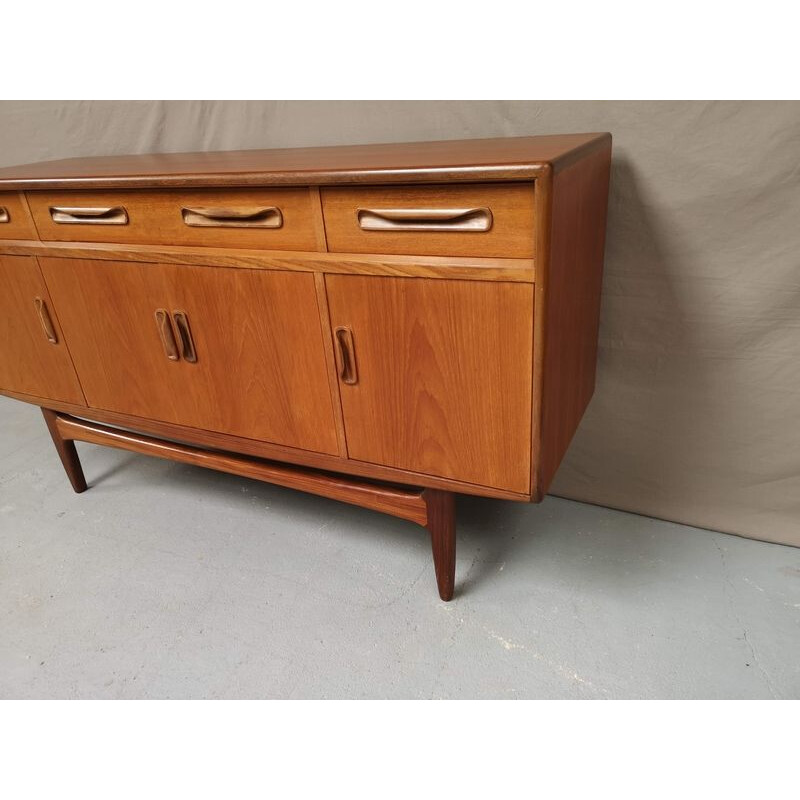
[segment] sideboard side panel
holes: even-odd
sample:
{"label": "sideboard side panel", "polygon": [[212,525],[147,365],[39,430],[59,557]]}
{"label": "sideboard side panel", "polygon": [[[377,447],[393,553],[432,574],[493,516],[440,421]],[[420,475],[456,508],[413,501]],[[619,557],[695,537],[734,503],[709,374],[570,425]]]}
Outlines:
{"label": "sideboard side panel", "polygon": [[597,354],[597,345],[611,155],[610,137],[607,146],[553,175],[549,263],[544,284],[545,301],[542,379],[541,437],[537,495],[541,497],[545,494],[568,447],[594,391]]}

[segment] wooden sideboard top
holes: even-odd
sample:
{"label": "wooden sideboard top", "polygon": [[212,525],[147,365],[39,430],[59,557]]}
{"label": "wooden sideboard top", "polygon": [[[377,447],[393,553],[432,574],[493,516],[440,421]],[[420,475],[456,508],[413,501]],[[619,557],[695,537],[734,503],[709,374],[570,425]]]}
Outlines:
{"label": "wooden sideboard top", "polygon": [[525,180],[535,178],[545,170],[559,171],[595,150],[608,145],[610,133],[577,134],[346,146],[217,152],[156,154],[76,158],[43,162],[0,169],[0,190],[153,188],[158,187],[237,187],[279,185],[313,185],[337,183],[420,183],[466,181]]}

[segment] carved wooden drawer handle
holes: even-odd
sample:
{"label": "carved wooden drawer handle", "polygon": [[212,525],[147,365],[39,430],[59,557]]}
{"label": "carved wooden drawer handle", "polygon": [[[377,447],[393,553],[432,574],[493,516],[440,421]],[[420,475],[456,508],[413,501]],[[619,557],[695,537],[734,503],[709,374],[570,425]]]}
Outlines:
{"label": "carved wooden drawer handle", "polygon": [[169,312],[164,309],[157,309],[155,315],[160,337],[164,348],[165,354],[170,361],[179,361],[179,355],[178,350],[170,319]]}
{"label": "carved wooden drawer handle", "polygon": [[128,225],[128,214],[123,206],[111,207],[51,207],[50,212],[53,222],[60,224],[120,225]]}
{"label": "carved wooden drawer handle", "polygon": [[177,311],[173,313],[173,317],[180,341],[182,358],[189,363],[197,363],[197,355],[189,324],[187,312]]}
{"label": "carved wooden drawer handle", "polygon": [[491,229],[493,221],[492,211],[488,208],[448,209],[357,209],[357,216],[360,228],[367,231],[437,231],[484,232]]}
{"label": "carved wooden drawer handle", "polygon": [[347,327],[341,326],[334,329],[334,338],[337,346],[339,365],[340,378],[344,384],[355,385],[358,381],[358,375],[352,331]]}
{"label": "carved wooden drawer handle", "polygon": [[4,207],[0,207],[0,223],[6,223],[10,222],[10,216],[8,210]]}
{"label": "carved wooden drawer handle", "polygon": [[58,338],[46,305],[42,298],[36,297],[34,300],[35,307],[45,334],[49,342],[53,344],[58,344]]}
{"label": "carved wooden drawer handle", "polygon": [[263,228],[272,229],[282,228],[283,220],[280,208],[274,207],[251,207],[231,208],[209,207],[186,207],[182,209],[183,222],[188,226],[201,227]]}

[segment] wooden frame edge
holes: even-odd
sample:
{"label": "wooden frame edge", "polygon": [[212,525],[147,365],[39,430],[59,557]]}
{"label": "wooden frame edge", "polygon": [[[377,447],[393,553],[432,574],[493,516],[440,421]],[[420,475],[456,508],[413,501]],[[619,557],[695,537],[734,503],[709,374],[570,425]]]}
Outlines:
{"label": "wooden frame edge", "polygon": [[541,480],[543,385],[543,374],[547,312],[547,275],[549,267],[552,210],[553,170],[548,168],[542,174],[536,184],[535,203],[535,231],[537,274],[534,291],[533,376],[531,439],[532,454],[531,485],[530,493],[532,502],[540,502],[544,496]]}
{"label": "wooden frame edge", "polygon": [[264,251],[227,248],[168,246],[137,244],[47,242],[8,239],[0,241],[0,254],[9,255],[153,263],[166,263],[180,265],[334,273],[339,274],[368,274],[395,277],[413,277],[535,283],[535,259],[396,255],[352,254],[309,251]]}

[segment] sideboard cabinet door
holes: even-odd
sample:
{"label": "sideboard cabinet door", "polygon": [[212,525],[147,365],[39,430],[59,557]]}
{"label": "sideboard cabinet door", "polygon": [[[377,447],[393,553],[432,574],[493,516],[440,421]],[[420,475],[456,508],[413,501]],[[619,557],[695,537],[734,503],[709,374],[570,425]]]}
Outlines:
{"label": "sideboard cabinet door", "polygon": [[326,283],[339,370],[348,454],[350,458],[522,493],[530,491],[533,315],[533,285],[517,283],[327,275]]}
{"label": "sideboard cabinet door", "polygon": [[264,270],[45,258],[41,265],[57,306],[89,406],[323,453],[339,453],[313,274]]}
{"label": "sideboard cabinet door", "polygon": [[0,256],[0,389],[55,400],[84,405],[84,398],[67,349],[57,316],[36,260],[32,257]]}

